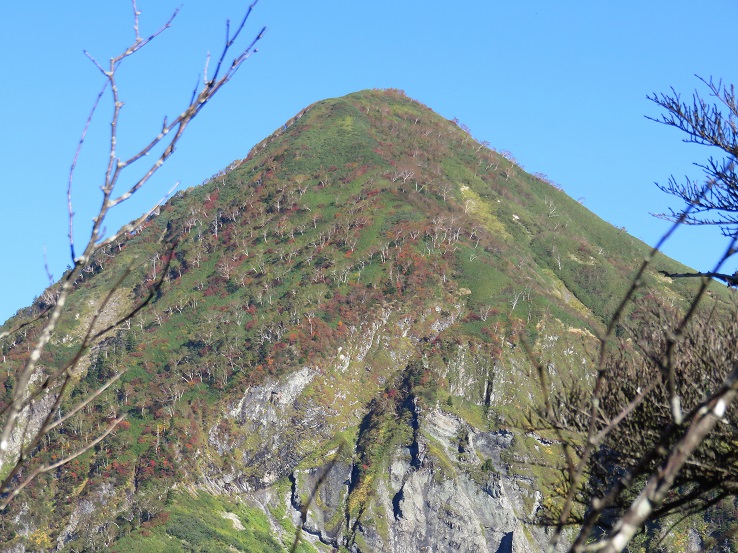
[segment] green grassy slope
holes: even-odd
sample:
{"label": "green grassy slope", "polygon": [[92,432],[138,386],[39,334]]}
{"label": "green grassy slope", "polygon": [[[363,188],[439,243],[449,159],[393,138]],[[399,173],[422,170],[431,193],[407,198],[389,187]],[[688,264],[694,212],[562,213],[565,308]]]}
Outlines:
{"label": "green grassy slope", "polygon": [[[354,441],[359,417],[378,398],[396,397],[390,385],[412,360],[426,359],[414,393],[445,406],[477,427],[492,425],[498,414],[512,414],[537,391],[515,379],[526,371],[526,356],[515,345],[521,332],[533,343],[552,333],[578,335],[598,332],[614,310],[649,247],[597,217],[559,189],[527,173],[500,154],[479,144],[463,129],[396,91],[364,91],[312,104],[208,183],[179,193],[139,229],[97,255],[69,301],[70,307],[42,360],[48,371],[68,359],[117,274],[132,270],[103,314],[107,322],[142,300],[163,275],[164,280],[153,302],[127,325],[112,332],[88,352],[66,406],[124,368],[120,382],[50,438],[50,446],[37,451],[37,462],[53,462],[62,450],[84,445],[112,413],[129,415],[114,436],[58,473],[41,477],[28,493],[34,508],[28,526],[58,536],[81,499],[97,502],[101,516],[116,518],[118,551],[214,550],[275,551],[284,545],[267,534],[266,522],[245,508],[215,497],[172,495],[154,514],[137,504],[160,496],[163,487],[201,484],[202,473],[238,467],[249,486],[260,487],[261,461],[241,466],[262,439],[222,416],[237,405],[245,390],[309,367],[320,375],[305,388],[305,400],[330,410],[323,435],[284,430],[296,466],[344,430]],[[480,352],[511,372],[496,407],[482,389],[455,393],[450,362],[463,348]],[[665,281],[656,270],[682,271],[678,263],[661,256],[647,274],[643,289],[679,303],[688,301],[695,283]],[[0,402],[8,402],[13,385],[12,371],[21,364],[39,328],[33,326],[2,341],[6,361]],[[252,524],[246,534],[232,532],[232,522],[212,513],[228,509]],[[31,538],[9,524],[0,530],[5,543],[28,542]],[[219,427],[235,446],[224,453],[216,450],[210,435]],[[374,323],[386,329],[387,343],[362,341]],[[32,317],[44,307],[40,300],[7,323],[11,327]],[[195,512],[210,512],[204,528],[184,522]],[[338,352],[353,352],[349,369],[340,367]],[[117,490],[102,502],[99,489]],[[359,371],[356,352],[366,346]],[[553,356],[564,365],[563,352]],[[397,444],[408,438],[396,433]]]}

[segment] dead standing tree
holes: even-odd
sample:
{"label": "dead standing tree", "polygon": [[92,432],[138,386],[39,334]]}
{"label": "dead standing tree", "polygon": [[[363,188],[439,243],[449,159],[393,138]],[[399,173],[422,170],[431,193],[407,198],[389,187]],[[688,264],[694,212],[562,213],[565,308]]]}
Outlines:
{"label": "dead standing tree", "polygon": [[[565,527],[574,527],[575,535],[569,551],[622,552],[636,533],[649,522],[674,514],[685,516],[701,512],[721,499],[738,496],[738,472],[729,454],[736,436],[722,428],[715,430],[718,421],[736,421],[732,404],[738,391],[738,361],[733,353],[736,333],[735,313],[722,320],[717,309],[705,316],[702,304],[712,276],[733,284],[733,276],[720,272],[725,262],[735,254],[738,234],[738,180],[735,169],[738,156],[738,109],[733,87],[703,80],[716,102],[712,105],[695,93],[690,103],[682,102],[677,93],[649,97],[666,112],[658,121],[687,133],[685,141],[718,148],[722,157],[700,165],[705,174],[704,182],[671,180],[660,189],[685,201],[686,207],[660,216],[674,223],[640,267],[630,287],[600,338],[593,383],[586,388],[571,387],[564,392],[552,393],[542,361],[537,363],[545,403],[536,421],[559,434],[566,463],[562,476],[564,493],[555,509],[545,514],[543,521],[555,527],[548,549],[555,550]],[[616,329],[624,327],[623,318],[643,286],[645,272],[666,240],[681,224],[718,226],[730,240],[725,252],[709,273],[667,274],[673,277],[700,276],[700,285],[686,309],[665,321],[658,308],[650,310],[651,333],[644,342],[636,330],[630,334],[638,350],[630,360],[621,358],[622,349],[614,346]],[[636,440],[629,436],[627,430],[639,433]],[[572,441],[572,431],[582,438]]]}
{"label": "dead standing tree", "polygon": [[[0,409],[0,474],[4,475],[0,487],[0,510],[4,509],[13,498],[38,475],[54,470],[89,450],[106,437],[123,420],[124,416],[115,417],[92,441],[50,464],[34,462],[34,453],[48,433],[71,419],[115,382],[123,373],[116,374],[61,415],[58,410],[72,383],[72,374],[85,353],[98,338],[136,315],[151,298],[153,294],[105,328],[97,329],[98,316],[93,317],[76,352],[68,363],[48,371],[41,370],[39,363],[42,354],[54,335],[60,316],[71,307],[67,302],[75,282],[96,253],[140,226],[159,205],[106,238],[104,222],[110,210],[124,203],[147,184],[173,153],[188,126],[204,107],[234,76],[245,61],[256,51],[255,46],[267,29],[262,28],[249,43],[239,39],[256,3],[251,4],[240,22],[232,28],[230,22],[226,22],[225,42],[212,74],[208,74],[209,56],[204,68],[202,82],[193,90],[189,103],[181,113],[170,122],[165,118],[159,132],[139,151],[127,159],[118,156],[118,126],[124,105],[118,88],[117,73],[123,62],[138,52],[170,27],[178,9],[161,28],[150,36],[142,37],[139,30],[139,13],[136,1],[132,0],[134,39],[124,51],[111,59],[107,68],[84,52],[104,77],[104,84],[94,103],[86,123],[71,166],[68,185],[69,241],[73,265],[61,282],[54,303],[33,323],[43,325],[38,338],[31,348],[25,363],[15,376],[11,401]],[[80,250],[75,247],[72,187],[78,158],[97,107],[107,95],[113,106],[108,162],[102,187],[102,201],[85,244]],[[133,166],[142,175],[132,186],[121,190],[119,184],[124,173]],[[102,312],[118,286],[122,283],[122,278],[111,287],[97,313]],[[15,333],[17,328],[0,334],[0,338]]]}

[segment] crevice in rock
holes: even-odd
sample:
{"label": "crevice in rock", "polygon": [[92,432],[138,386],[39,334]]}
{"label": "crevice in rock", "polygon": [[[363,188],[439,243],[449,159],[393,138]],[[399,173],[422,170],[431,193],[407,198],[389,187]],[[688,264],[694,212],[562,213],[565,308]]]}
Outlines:
{"label": "crevice in rock", "polygon": [[395,520],[403,518],[403,514],[400,505],[401,502],[404,498],[404,484],[399,490],[393,497],[392,500],[393,512]]}
{"label": "crevice in rock", "polygon": [[513,553],[513,532],[508,532],[503,536],[497,549],[496,553]]}
{"label": "crevice in rock", "polygon": [[304,525],[305,519],[305,513],[303,513],[297,490],[297,483],[296,478],[294,472],[290,472],[288,476],[291,486],[290,502],[292,506],[296,511],[300,513],[301,517],[301,524]]}
{"label": "crevice in rock", "polygon": [[421,464],[420,455],[419,457],[420,450],[418,441],[419,429],[420,425],[419,420],[417,404],[417,400],[415,396],[411,394],[403,401],[402,409],[407,409],[411,416],[410,419],[410,425],[413,431],[413,440],[408,446],[411,457],[410,466],[414,469],[420,468]]}
{"label": "crevice in rock", "polygon": [[485,383],[484,402],[485,409],[489,409],[491,404],[491,399],[493,387],[493,379],[494,373],[492,369],[488,369],[487,374],[487,378]]}
{"label": "crevice in rock", "polygon": [[348,495],[350,496],[358,484],[360,477],[360,464],[363,453],[361,449],[362,439],[370,429],[373,416],[373,410],[370,404],[370,408],[363,418],[360,424],[353,458],[359,461],[353,463],[350,478],[348,482]]}
{"label": "crevice in rock", "polygon": [[345,545],[350,551],[354,551],[356,547],[355,540],[356,533],[360,527],[360,521],[366,506],[362,504],[356,517],[353,521],[350,510],[351,496],[359,484],[361,479],[361,464],[365,461],[364,457],[366,452],[364,451],[365,443],[367,436],[371,431],[371,427],[375,414],[376,402],[372,401],[369,405],[369,409],[362,419],[360,424],[354,451],[354,461],[351,468],[351,473],[348,482],[344,516],[347,534],[345,538]]}

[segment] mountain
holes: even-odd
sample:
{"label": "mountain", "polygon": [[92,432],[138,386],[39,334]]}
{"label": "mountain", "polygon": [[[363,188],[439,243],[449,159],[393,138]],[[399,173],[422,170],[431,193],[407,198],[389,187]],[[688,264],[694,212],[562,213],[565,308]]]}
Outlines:
{"label": "mountain", "polygon": [[[36,454],[35,462],[52,462],[96,437],[106,422],[124,413],[128,418],[104,442],[59,470],[39,476],[8,508],[0,532],[4,551],[60,550],[159,551],[287,551],[299,535],[295,551],[541,551],[546,530],[527,522],[555,496],[561,458],[552,436],[533,430],[525,415],[539,406],[541,394],[526,345],[545,355],[553,386],[588,377],[595,338],[616,308],[648,246],[597,217],[543,177],[528,174],[511,158],[475,141],[463,125],[445,119],[397,90],[364,91],[310,105],[210,181],[176,195],[143,225],[94,257],[79,281],[41,362],[46,374],[68,362],[90,324],[101,330],[153,294],[153,299],[130,320],[104,335],[85,355],[61,411],[119,372],[126,371],[105,393],[50,435]],[[54,286],[5,324],[8,329],[29,322],[3,341],[3,405],[9,401],[15,373],[40,329],[36,319],[54,299]],[[686,268],[660,255],[644,278],[643,289],[679,306],[694,294],[694,283],[671,281],[657,271],[683,272]]]}

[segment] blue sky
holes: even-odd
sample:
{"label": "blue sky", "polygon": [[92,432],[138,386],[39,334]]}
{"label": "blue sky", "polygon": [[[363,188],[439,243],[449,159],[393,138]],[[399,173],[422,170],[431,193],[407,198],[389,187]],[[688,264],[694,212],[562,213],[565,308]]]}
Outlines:
{"label": "blue sky", "polygon": [[[655,188],[654,181],[665,182],[670,174],[698,176],[692,163],[707,158],[706,148],[682,144],[679,133],[646,120],[660,112],[645,96],[674,88],[687,96],[700,85],[694,74],[736,82],[735,37],[738,2],[718,0],[698,4],[685,1],[558,2],[481,0],[456,2],[376,0],[372,2],[260,0],[247,31],[254,35],[263,24],[269,28],[256,53],[192,126],[175,155],[148,189],[110,218],[107,228],[116,228],[142,212],[179,180],[183,189],[200,183],[235,159],[244,157],[252,146],[309,103],[367,88],[400,88],[447,118],[458,117],[479,140],[512,152],[528,171],[545,173],[598,215],[649,243],[656,241],[666,226],[649,215],[675,203]],[[80,0],[72,4],[47,0],[4,5],[4,27],[0,42],[3,100],[0,104],[0,230],[3,235],[0,280],[0,321],[29,303],[48,285],[43,258],[57,279],[70,261],[67,239],[66,180],[76,145],[102,78],[82,52],[84,48],[102,61],[120,52],[133,38],[131,6],[127,0]],[[131,152],[157,131],[164,115],[174,116],[185,105],[209,51],[215,54],[222,46],[226,18],[239,19],[248,3],[235,1],[139,0],[142,36],[152,32],[182,3],[173,27],[120,69],[121,93],[126,103],[121,120],[121,149]],[[110,106],[102,105],[79,165],[74,192],[77,243],[81,241],[99,204]],[[708,269],[726,244],[716,230],[685,228],[667,245],[666,253],[695,268]]]}

